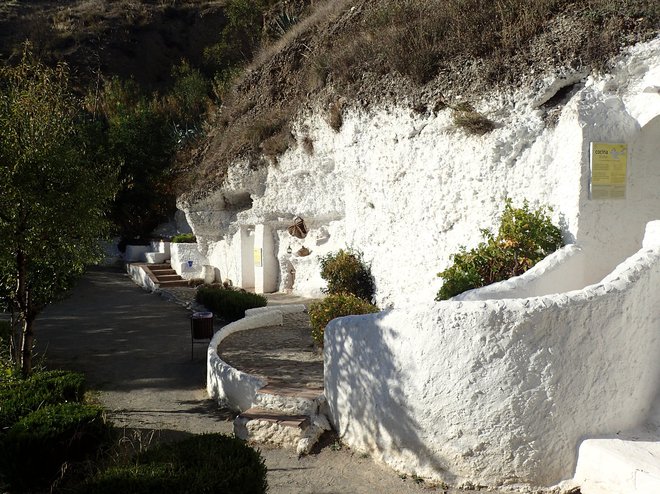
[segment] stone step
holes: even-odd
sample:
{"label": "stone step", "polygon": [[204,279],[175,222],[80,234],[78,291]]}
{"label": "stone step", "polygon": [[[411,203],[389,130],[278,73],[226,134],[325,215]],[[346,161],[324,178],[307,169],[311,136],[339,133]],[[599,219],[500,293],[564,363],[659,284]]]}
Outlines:
{"label": "stone step", "polygon": [[311,416],[299,414],[290,414],[272,409],[253,407],[241,413],[234,421],[234,432],[236,437],[248,441],[271,444],[286,448],[295,449],[299,455],[308,454],[313,446],[317,442],[324,430],[329,430],[330,426],[325,416]]}
{"label": "stone step", "polygon": [[160,287],[188,287],[188,281],[184,280],[173,280],[171,281],[167,281],[157,282]]}
{"label": "stone step", "polygon": [[152,270],[165,269],[171,269],[171,265],[168,263],[156,263],[152,264],[149,264],[148,268]]}
{"label": "stone step", "polygon": [[162,274],[159,272],[155,273],[155,274],[158,281],[160,283],[167,281],[179,281],[183,280],[179,275],[175,273],[171,274]]}
{"label": "stone step", "polygon": [[316,415],[324,412],[323,408],[325,404],[324,390],[321,388],[307,388],[281,384],[275,382],[270,382],[265,386],[258,390],[252,406],[264,409],[269,409],[292,415]]}
{"label": "stone step", "polygon": [[150,266],[150,270],[154,275],[171,274],[176,274],[175,270],[169,267],[155,268],[151,268]]}
{"label": "stone step", "polygon": [[582,442],[579,448],[576,472],[574,480],[579,484],[582,494],[655,494],[660,493],[660,440],[656,441],[624,440],[618,439],[589,439]]}

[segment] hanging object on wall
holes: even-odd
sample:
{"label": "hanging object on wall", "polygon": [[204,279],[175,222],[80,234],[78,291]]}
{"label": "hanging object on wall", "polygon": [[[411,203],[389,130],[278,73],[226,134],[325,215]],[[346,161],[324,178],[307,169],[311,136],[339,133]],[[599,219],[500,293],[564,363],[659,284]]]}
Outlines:
{"label": "hanging object on wall", "polygon": [[288,227],[289,234],[297,238],[301,239],[305,238],[308,232],[307,228],[304,221],[300,216],[296,216],[292,225]]}
{"label": "hanging object on wall", "polygon": [[311,251],[307,248],[304,246],[296,252],[296,255],[299,257],[305,257],[309,255],[310,255]]}

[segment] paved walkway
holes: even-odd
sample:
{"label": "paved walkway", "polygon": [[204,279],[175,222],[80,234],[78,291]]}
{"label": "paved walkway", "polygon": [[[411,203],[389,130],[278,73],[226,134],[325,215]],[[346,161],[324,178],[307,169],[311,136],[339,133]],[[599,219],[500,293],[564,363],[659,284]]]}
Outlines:
{"label": "paved walkway", "polygon": [[[232,420],[235,414],[221,409],[205,395],[205,347],[196,346],[194,360],[190,359],[189,312],[179,305],[138,288],[123,271],[108,268],[90,271],[66,299],[47,308],[37,320],[35,328],[39,353],[45,354],[50,368],[64,368],[86,372],[90,388],[98,391],[100,401],[109,411],[109,416],[116,425],[127,428],[127,436],[135,441],[137,449],[153,438],[166,440],[194,433],[213,432],[232,433]],[[429,485],[415,483],[412,479],[402,480],[395,472],[345,448],[339,449],[330,437],[322,448],[311,455],[298,459],[294,452],[276,448],[260,447],[269,471],[268,478],[271,493],[320,494],[341,493],[370,494],[374,492],[399,494],[429,492]],[[269,342],[261,340],[262,347]]]}
{"label": "paved walkway", "polygon": [[288,387],[323,389],[323,357],[321,352],[315,351],[309,321],[309,316],[305,313],[284,315],[284,327],[262,328],[234,333],[221,342],[219,346],[219,355],[224,361],[243,372],[264,377],[268,383]]}

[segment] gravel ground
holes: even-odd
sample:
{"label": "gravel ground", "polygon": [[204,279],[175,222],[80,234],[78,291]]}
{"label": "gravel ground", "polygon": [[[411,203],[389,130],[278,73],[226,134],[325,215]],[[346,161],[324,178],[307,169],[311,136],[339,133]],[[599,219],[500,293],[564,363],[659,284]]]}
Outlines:
{"label": "gravel ground", "polygon": [[[211,432],[232,433],[233,412],[220,408],[205,395],[205,352],[203,346],[197,346],[192,360],[189,327],[189,311],[163,297],[148,293],[135,286],[124,272],[109,268],[90,271],[66,299],[47,308],[36,322],[38,351],[47,358],[50,367],[78,370],[86,373],[90,387],[95,390],[113,422],[126,430],[126,437],[135,442],[137,448],[154,441],[165,441],[196,433]],[[300,458],[292,451],[278,448],[260,447],[268,468],[269,491],[274,494],[387,493],[452,492],[408,477],[403,479],[396,472],[342,446],[330,434],[311,455]],[[293,318],[289,327],[263,329],[261,338],[255,336],[249,343],[258,352],[270,353],[260,346],[270,346],[264,335],[280,336],[283,350],[291,343],[290,335],[301,331],[301,321]],[[317,382],[321,377],[317,370],[311,379]],[[232,358],[240,358],[235,350]],[[231,352],[231,343],[225,350]],[[311,359],[317,367],[318,360]]]}

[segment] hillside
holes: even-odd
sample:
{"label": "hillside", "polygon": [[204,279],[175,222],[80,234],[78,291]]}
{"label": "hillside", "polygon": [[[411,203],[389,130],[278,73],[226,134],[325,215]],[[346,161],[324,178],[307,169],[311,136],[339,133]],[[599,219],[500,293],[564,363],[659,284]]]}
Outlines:
{"label": "hillside", "polygon": [[37,54],[46,62],[66,61],[73,68],[82,86],[99,76],[118,76],[123,79],[132,78],[145,88],[157,88],[170,81],[172,67],[184,58],[195,66],[201,66],[204,48],[218,41],[225,21],[223,1],[193,0],[182,2],[154,2],[134,0],[99,1],[95,0],[30,0],[11,0],[0,4],[0,60],[15,58],[20,53],[23,42],[30,40]]}
{"label": "hillside", "polygon": [[386,103],[407,107],[417,114],[430,114],[450,106],[462,113],[464,124],[477,133],[492,129],[492,123],[474,112],[471,104],[498,91],[525,87],[538,92],[538,106],[552,119],[552,111],[572,90],[571,84],[558,94],[556,88],[543,87],[545,78],[567,74],[587,74],[607,69],[608,61],[624,47],[653,38],[660,25],[660,5],[652,0],[592,0],[588,2],[564,0],[547,0],[536,2],[509,0],[505,2],[408,0],[404,1],[342,0],[330,2],[314,2],[315,10],[274,45],[266,47],[251,66],[237,81],[192,164],[186,169],[191,172],[187,187],[197,199],[221,184],[230,163],[238,157],[247,158],[253,167],[275,162],[280,154],[298,141],[309,147],[313,145],[305,135],[292,136],[290,124],[295,117],[313,109],[324,115],[334,129],[340,130],[343,111]]}

